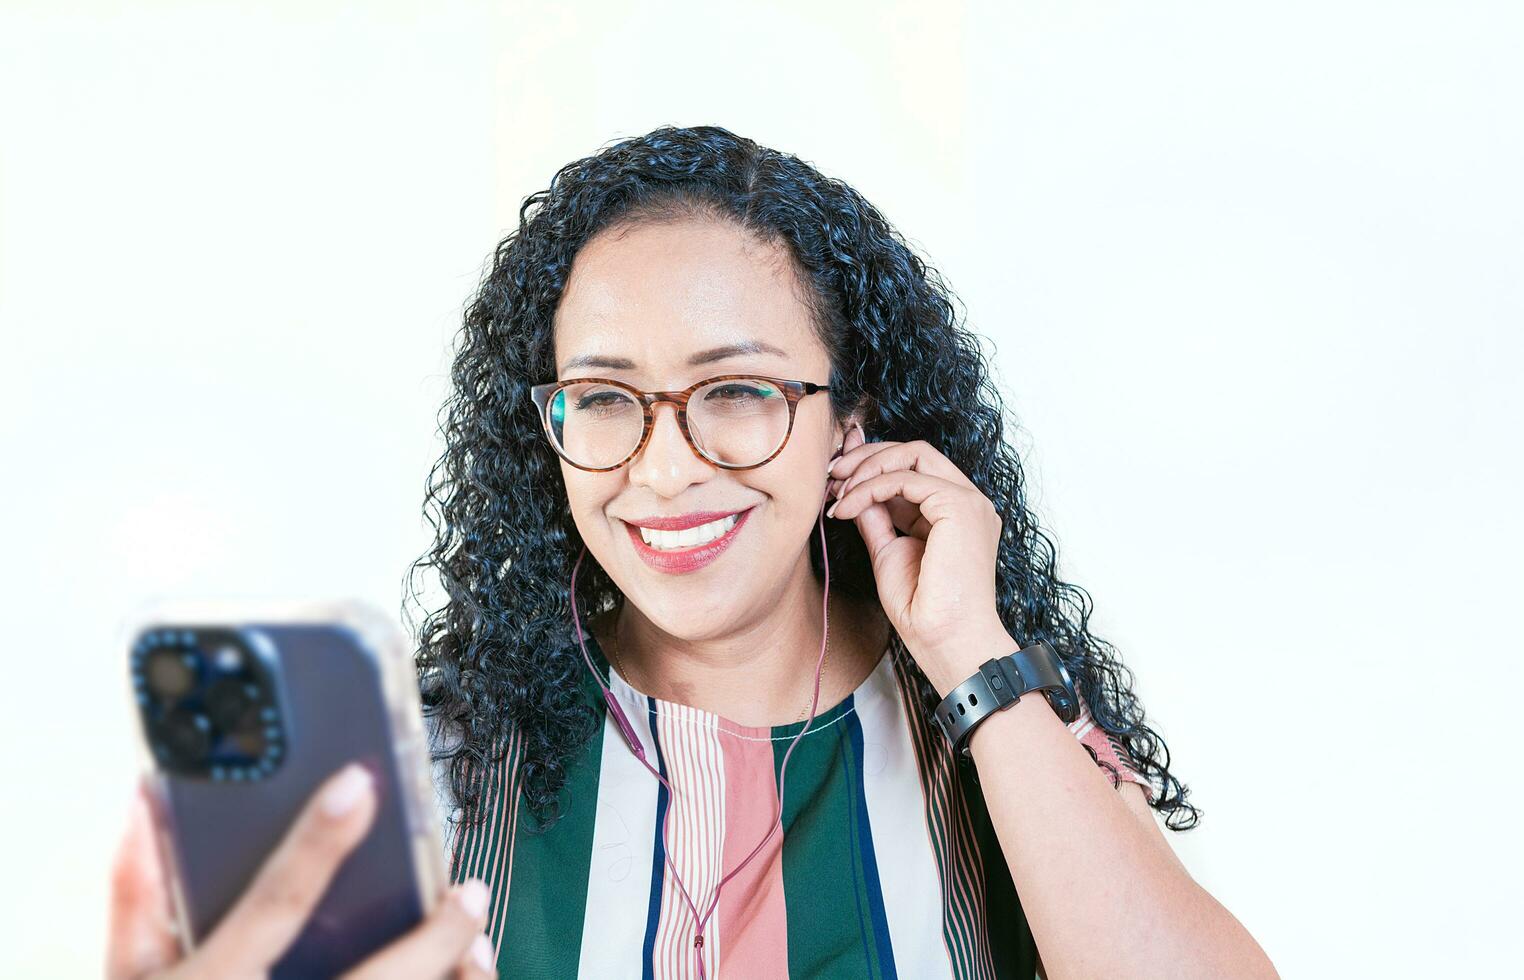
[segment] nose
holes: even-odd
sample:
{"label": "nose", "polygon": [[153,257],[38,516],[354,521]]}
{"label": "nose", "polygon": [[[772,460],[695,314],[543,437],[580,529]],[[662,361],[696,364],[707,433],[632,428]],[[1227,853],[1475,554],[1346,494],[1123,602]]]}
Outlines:
{"label": "nose", "polygon": [[676,406],[666,402],[659,402],[653,408],[652,431],[644,448],[629,465],[631,483],[648,487],[665,497],[674,497],[691,484],[707,478],[717,468],[697,454],[684,437],[677,418]]}

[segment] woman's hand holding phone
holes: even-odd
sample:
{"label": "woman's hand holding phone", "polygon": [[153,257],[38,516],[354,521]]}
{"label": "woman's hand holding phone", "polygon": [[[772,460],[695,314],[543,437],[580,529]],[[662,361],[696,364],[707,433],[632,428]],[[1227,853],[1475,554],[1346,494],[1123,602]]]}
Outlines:
{"label": "woman's hand holding phone", "polygon": [[[346,855],[366,836],[377,809],[370,776],[362,766],[348,765],[325,781],[309,800],[244,892],[199,947],[183,959],[166,917],[170,901],[155,850],[150,809],[141,789],[135,796],[129,822],[112,869],[110,915],[106,974],[109,980],[191,980],[265,976],[302,929]],[[423,922],[344,974],[345,980],[381,980],[385,978],[452,977],[468,980],[495,977],[493,949],[484,932],[489,894],[484,883],[474,879],[451,888]]]}

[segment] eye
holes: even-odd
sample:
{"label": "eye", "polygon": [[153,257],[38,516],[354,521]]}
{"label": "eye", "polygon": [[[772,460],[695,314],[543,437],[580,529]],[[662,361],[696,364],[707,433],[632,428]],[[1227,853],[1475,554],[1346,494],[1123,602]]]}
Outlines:
{"label": "eye", "polygon": [[581,411],[592,409],[604,409],[617,407],[620,403],[629,401],[628,396],[616,391],[601,391],[582,396],[576,403],[576,410]]}
{"label": "eye", "polygon": [[759,388],[743,382],[730,382],[721,384],[706,394],[706,400],[731,401],[740,401],[766,398],[775,393],[774,388]]}

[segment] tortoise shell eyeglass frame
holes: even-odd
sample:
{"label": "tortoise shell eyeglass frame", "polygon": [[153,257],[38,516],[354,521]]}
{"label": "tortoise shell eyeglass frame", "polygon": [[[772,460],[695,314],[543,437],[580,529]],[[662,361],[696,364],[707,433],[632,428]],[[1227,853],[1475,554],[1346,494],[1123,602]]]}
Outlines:
{"label": "tortoise shell eyeglass frame", "polygon": [[[530,390],[543,430],[554,451],[570,465],[587,472],[608,472],[622,467],[639,455],[649,441],[655,420],[654,408],[658,402],[669,402],[675,405],[679,428],[691,449],[703,459],[719,467],[730,470],[745,470],[762,466],[777,456],[787,444],[794,424],[798,402],[808,395],[831,390],[829,386],[806,381],[777,378],[759,374],[726,374],[707,378],[679,391],[643,391],[627,383],[613,379],[593,377],[574,378],[533,385]],[[725,463],[714,459],[700,449],[689,430],[687,418],[687,404],[690,397],[701,388],[721,381],[747,379],[766,381],[778,387],[786,397],[788,412],[788,426],[778,448],[766,458],[756,463],[741,465]],[[638,444],[630,454],[619,462],[607,467],[588,467],[568,458],[559,446],[551,431],[548,411],[552,398],[562,387],[586,383],[598,383],[617,387],[631,394],[643,406],[643,430]]]}

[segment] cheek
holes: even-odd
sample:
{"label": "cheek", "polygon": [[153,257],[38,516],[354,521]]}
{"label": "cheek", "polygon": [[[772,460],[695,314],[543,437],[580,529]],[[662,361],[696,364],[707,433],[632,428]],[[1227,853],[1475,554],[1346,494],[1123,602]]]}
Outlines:
{"label": "cheek", "polygon": [[596,474],[591,474],[568,467],[563,461],[562,467],[569,509],[584,539],[595,540],[608,535],[611,518],[606,514],[606,509],[617,494],[618,481],[610,479],[599,479]]}
{"label": "cheek", "polygon": [[819,511],[826,505],[825,493],[826,479],[823,467],[818,479],[813,473],[802,468],[791,469],[786,476],[754,484],[761,495],[765,495],[768,508],[772,511],[770,523],[781,530],[786,527],[791,533],[803,529],[808,530],[813,524]]}

